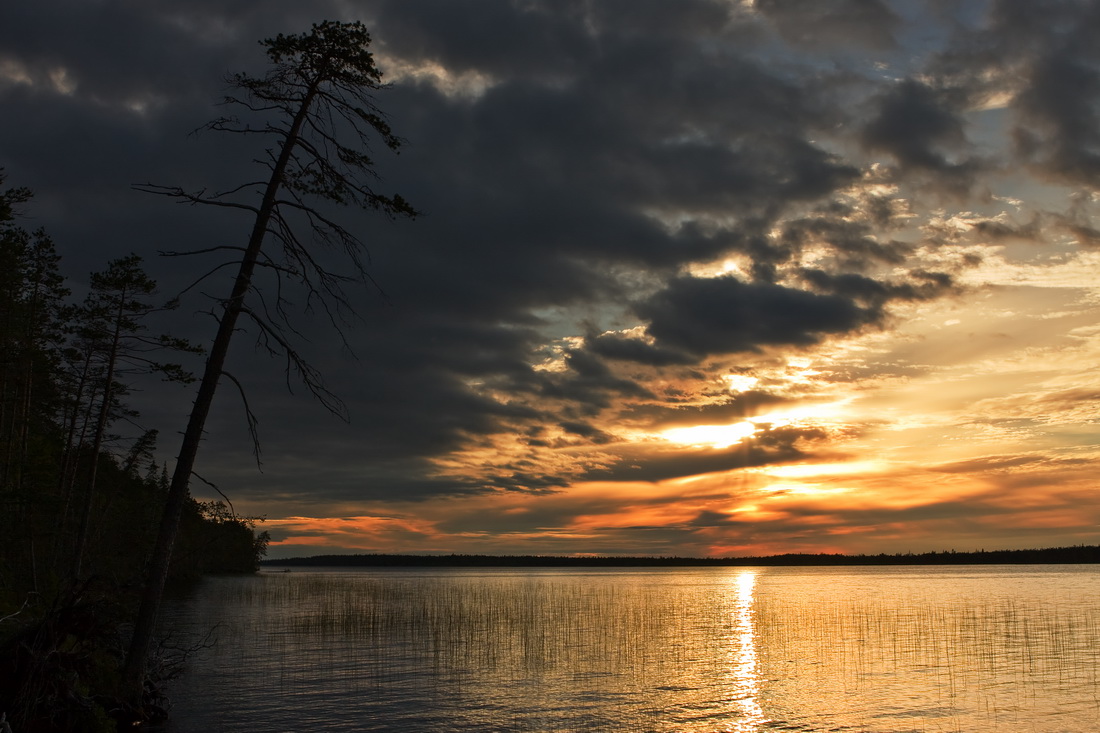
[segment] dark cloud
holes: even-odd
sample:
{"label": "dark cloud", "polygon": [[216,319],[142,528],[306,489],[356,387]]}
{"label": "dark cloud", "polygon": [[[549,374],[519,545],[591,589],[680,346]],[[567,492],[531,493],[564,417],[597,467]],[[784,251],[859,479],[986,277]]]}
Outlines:
{"label": "dark cloud", "polygon": [[891,301],[918,301],[934,299],[957,290],[952,276],[948,273],[917,271],[910,273],[910,281],[894,283],[874,279],[853,273],[832,274],[818,269],[806,269],[801,272],[802,277],[817,290],[851,299],[870,311],[878,313]]}
{"label": "dark cloud", "polygon": [[817,47],[857,43],[873,49],[886,49],[895,46],[894,36],[901,21],[888,5],[878,0],[836,0],[826,3],[809,0],[757,0],[755,7],[772,21],[782,36],[789,41],[802,46]]}
{"label": "dark cloud", "polygon": [[592,37],[584,32],[582,10],[577,3],[563,3],[556,11],[545,3],[528,3],[522,8],[509,0],[487,0],[475,10],[446,0],[426,0],[413,3],[391,0],[365,4],[364,9],[377,28],[386,29],[382,42],[387,51],[405,58],[433,61],[458,72],[474,71],[504,78],[554,77],[562,73],[563,67],[577,73],[596,52]]}
{"label": "dark cloud", "polygon": [[1040,220],[1036,217],[1024,224],[1015,224],[992,220],[986,220],[975,222],[972,228],[976,233],[993,241],[1000,241],[1017,239],[1027,241],[1040,241],[1042,237],[1042,230]]}
{"label": "dark cloud", "polygon": [[704,424],[709,425],[731,424],[797,401],[790,397],[759,390],[749,390],[726,398],[721,401],[700,405],[681,405],[651,402],[633,404],[618,411],[614,418],[617,423],[625,421],[635,424],[644,424],[650,431]]}
{"label": "dark cloud", "polygon": [[572,421],[558,423],[562,429],[568,433],[583,437],[596,444],[603,444],[611,442],[615,439],[603,431],[588,423]]}
{"label": "dark cloud", "polygon": [[1071,196],[1070,208],[1064,213],[1051,216],[1055,226],[1062,229],[1070,234],[1079,246],[1093,247],[1100,246],[1100,229],[1096,226],[1090,205],[1091,197],[1089,193],[1079,192]]}
{"label": "dark cloud", "polygon": [[[1016,97],[1014,107],[1023,122],[1015,131],[1018,152],[1024,160],[1032,161],[1056,177],[1095,186],[1100,180],[1100,72],[1095,59],[1090,63],[1057,53],[1052,53],[1031,66],[1026,90]],[[1100,30],[1100,23],[1093,29]]]}
{"label": "dark cloud", "polygon": [[583,350],[578,349],[567,352],[565,359],[568,371],[546,379],[541,390],[541,396],[555,400],[564,400],[574,406],[564,408],[563,414],[572,417],[597,415],[602,410],[611,406],[615,395],[642,398],[653,397],[652,393],[636,381],[619,376],[605,363],[596,356]]}
{"label": "dark cloud", "polygon": [[1064,225],[1066,230],[1072,235],[1079,246],[1083,246],[1095,248],[1100,246],[1100,228],[1073,223],[1068,223]]}
{"label": "dark cloud", "polygon": [[[1094,41],[1100,26],[1100,6],[1090,0],[1038,0],[1026,3],[1009,0],[995,0],[985,5],[986,12],[974,23],[961,29],[929,68],[932,76],[942,80],[957,96],[978,104],[991,99],[1002,99],[1012,115],[1011,135],[1015,144],[1013,164],[1025,163],[1055,181],[1095,187],[1100,177],[1100,105],[1100,54]],[[938,119],[934,112],[929,119],[946,141],[959,134],[949,115]]]}
{"label": "dark cloud", "polygon": [[[812,246],[826,247],[832,252],[838,267],[847,270],[865,271],[882,264],[900,265],[913,247],[906,243],[888,240],[882,243],[875,235],[875,229],[871,223],[854,219],[855,210],[846,206],[835,206],[830,210],[826,210],[815,216],[799,218],[786,222],[778,239],[777,246],[792,255]],[[871,217],[880,221],[889,215],[872,212]]]}
{"label": "dark cloud", "polygon": [[730,276],[715,278],[679,278],[670,282],[667,288],[637,306],[637,313],[649,323],[647,331],[661,347],[685,350],[700,355],[755,351],[765,346],[783,345],[806,346],[820,342],[824,336],[852,332],[874,321],[874,314],[855,305],[850,299],[832,295],[824,295],[767,283],[747,283]]}
{"label": "dark cloud", "polygon": [[862,142],[869,150],[890,154],[903,170],[931,173],[938,177],[949,190],[966,191],[971,186],[978,167],[977,161],[973,158],[951,154],[956,151],[965,150],[967,141],[962,118],[946,98],[927,85],[908,78],[878,96],[876,113],[862,130]]}
{"label": "dark cloud", "polygon": [[697,357],[686,352],[661,348],[640,339],[619,334],[609,333],[599,335],[586,340],[586,348],[593,353],[606,359],[626,361],[653,366],[665,366],[691,364],[697,362]]}
{"label": "dark cloud", "polygon": [[779,428],[764,432],[727,449],[676,448],[654,452],[625,447],[616,452],[621,459],[609,467],[597,467],[585,473],[585,479],[605,481],[636,481],[655,482],[701,474],[728,471],[735,469],[788,463],[808,458],[811,454],[807,449],[808,442],[820,440],[825,435],[817,429]]}

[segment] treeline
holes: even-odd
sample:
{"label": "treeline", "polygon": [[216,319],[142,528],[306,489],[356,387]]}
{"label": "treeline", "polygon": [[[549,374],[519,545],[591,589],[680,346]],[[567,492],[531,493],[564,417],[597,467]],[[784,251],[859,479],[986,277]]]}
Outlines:
{"label": "treeline", "polygon": [[[128,581],[142,570],[167,491],[168,467],[155,459],[158,430],[141,425],[140,415],[126,402],[136,379],[149,374],[167,382],[190,383],[194,378],[177,360],[203,351],[184,340],[152,330],[155,315],[167,308],[157,302],[155,282],[143,271],[141,258],[133,254],[110,262],[89,277],[86,296],[76,301],[71,295],[53,242],[45,230],[28,231],[19,225],[20,211],[32,196],[26,189],[2,188],[4,177],[0,170],[0,519],[0,603],[19,601],[27,592],[44,592],[93,575]],[[181,538],[173,573],[180,576],[212,571],[254,569],[266,545],[252,534],[253,520],[234,516],[224,503],[202,503],[191,500],[185,513],[186,536]]]}
{"label": "treeline", "polygon": [[[146,426],[127,400],[140,378],[186,383],[194,379],[180,362],[202,351],[183,340],[154,331],[155,315],[166,307],[157,302],[156,283],[143,272],[141,259],[134,254],[107,263],[89,277],[85,297],[73,298],[53,242],[45,230],[28,231],[19,224],[32,195],[25,189],[4,187],[4,173],[0,169],[0,709],[19,731],[113,729],[89,690],[117,687],[108,676],[117,675],[120,628],[127,624],[148,563],[168,491],[169,467],[156,459],[157,429]],[[255,519],[236,516],[225,502],[199,502],[191,498],[185,506],[171,572],[176,580],[206,573],[254,571],[266,551],[267,533],[255,533]]]}
{"label": "treeline", "polygon": [[323,555],[263,561],[265,566],[292,567],[614,567],[803,566],[904,565],[1037,564],[1071,564],[1100,563],[1100,546],[1082,546],[1036,549],[957,552],[953,550],[938,552],[865,555],[825,554],[804,554],[798,553],[752,557],[718,557],[576,556],[551,556],[529,555],[498,556],[457,554],[445,555],[360,554],[354,555]]}

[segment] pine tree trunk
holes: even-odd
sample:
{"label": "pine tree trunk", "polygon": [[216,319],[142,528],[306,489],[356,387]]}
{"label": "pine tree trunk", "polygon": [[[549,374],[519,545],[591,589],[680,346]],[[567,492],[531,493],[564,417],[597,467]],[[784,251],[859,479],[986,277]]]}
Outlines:
{"label": "pine tree trunk", "polygon": [[147,576],[123,672],[123,682],[130,696],[139,701],[143,686],[145,666],[152,642],[160,603],[167,578],[182,511],[188,497],[188,487],[205,425],[234,331],[243,306],[283,180],[284,173],[316,94],[316,83],[307,91],[283,142],[279,157],[268,181],[230,297],[225,303],[218,330],[210,351],[177,459]]}
{"label": "pine tree trunk", "polygon": [[119,347],[126,299],[126,290],[119,292],[119,306],[116,315],[115,328],[108,356],[102,402],[93,439],[91,463],[85,498],[72,563],[72,579],[77,582],[81,575],[84,552],[90,525],[90,520],[94,502],[99,460],[109,416],[112,396],[112,387]]}
{"label": "pine tree trunk", "polygon": [[[90,412],[81,408],[89,378],[92,354],[90,349],[86,354],[79,378],[72,392],[70,404],[64,417],[66,428],[66,435],[59,474],[57,492],[61,500],[61,509],[58,515],[58,525],[61,530],[55,537],[51,556],[52,568],[57,569],[61,566],[62,559],[71,548],[63,548],[63,538],[67,536],[75,477],[79,465],[80,447],[83,443]],[[85,412],[85,420],[77,442],[77,426],[82,412]],[[88,398],[89,408],[94,401],[94,388]]]}

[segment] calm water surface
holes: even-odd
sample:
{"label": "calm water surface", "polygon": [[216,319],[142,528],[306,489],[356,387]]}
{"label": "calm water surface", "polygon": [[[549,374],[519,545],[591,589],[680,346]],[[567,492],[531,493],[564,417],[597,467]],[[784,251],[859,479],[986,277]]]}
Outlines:
{"label": "calm water surface", "polygon": [[735,732],[780,731],[1081,733],[1100,730],[1100,570],[1094,566],[873,567],[869,568],[541,569],[386,569],[266,571],[255,577],[207,578],[190,596],[166,604],[163,625],[194,636],[213,631],[219,642],[190,658],[186,674],[172,687],[173,731],[494,731]]}

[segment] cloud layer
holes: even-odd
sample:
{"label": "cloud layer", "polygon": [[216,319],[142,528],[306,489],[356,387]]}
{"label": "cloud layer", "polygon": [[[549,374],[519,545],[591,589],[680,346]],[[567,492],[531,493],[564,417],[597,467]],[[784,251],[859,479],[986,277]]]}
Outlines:
{"label": "cloud layer", "polygon": [[[189,132],[216,115],[226,72],[264,68],[258,39],[327,19],[364,20],[390,87],[376,96],[405,145],[399,157],[375,149],[381,190],[399,192],[425,214],[414,222],[392,222],[360,211],[335,212],[367,242],[374,282],[356,296],[361,319],[341,342],[317,313],[296,315],[304,350],[350,408],[351,424],[338,423],[302,395],[288,395],[281,368],[252,349],[254,334],[240,333],[230,370],[248,379],[266,450],[263,474],[250,463],[238,403],[222,393],[198,470],[255,513],[270,515],[286,552],[323,546],[382,550],[715,553],[754,550],[905,550],[1084,542],[1088,525],[1059,508],[1081,502],[1097,383],[1085,365],[1095,355],[1093,266],[1100,171],[1100,3],[1080,1],[887,2],[538,0],[189,3],[181,8],[113,1],[92,4],[52,0],[0,9],[0,162],[13,183],[37,190],[31,215],[55,235],[74,278],[131,249],[147,256],[166,293],[181,289],[221,261],[156,261],[154,252],[240,243],[248,219],[179,207],[130,189],[142,181],[221,191],[261,175],[262,141]],[[216,277],[189,294],[177,330],[200,341],[210,325],[201,315],[228,281]],[[181,422],[189,397],[178,393],[141,406],[166,436]],[[1096,519],[1097,502],[1084,499],[1084,517]]]}

